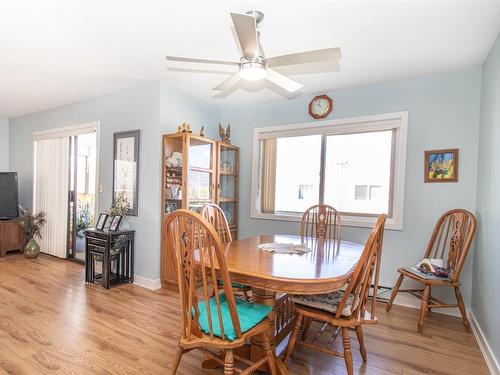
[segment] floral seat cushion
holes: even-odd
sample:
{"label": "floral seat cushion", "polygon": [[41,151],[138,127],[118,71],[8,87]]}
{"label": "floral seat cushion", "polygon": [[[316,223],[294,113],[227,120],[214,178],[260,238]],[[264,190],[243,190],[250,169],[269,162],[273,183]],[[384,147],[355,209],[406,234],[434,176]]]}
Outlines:
{"label": "floral seat cushion", "polygon": [[[234,288],[239,289],[248,289],[249,287],[245,285],[235,282],[231,282],[231,286]],[[221,279],[217,279],[218,286],[223,286],[224,283],[223,282]]]}
{"label": "floral seat cushion", "polygon": [[[344,291],[337,291],[329,293],[316,295],[298,295],[292,296],[292,301],[297,304],[303,305],[314,308],[330,312],[331,313],[336,313],[337,309],[341,302],[344,295]],[[352,315],[351,309],[353,305],[353,297],[352,295],[347,298],[346,304],[342,311],[342,315],[348,317]]]}

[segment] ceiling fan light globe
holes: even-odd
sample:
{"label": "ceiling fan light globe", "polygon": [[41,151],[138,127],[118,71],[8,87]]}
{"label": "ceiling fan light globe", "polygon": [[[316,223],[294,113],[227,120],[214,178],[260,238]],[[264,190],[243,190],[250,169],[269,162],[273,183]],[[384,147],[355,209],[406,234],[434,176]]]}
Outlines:
{"label": "ceiling fan light globe", "polygon": [[242,66],[239,72],[240,77],[245,80],[250,81],[257,81],[263,79],[267,76],[267,72],[265,68],[263,66],[259,65],[257,66]]}

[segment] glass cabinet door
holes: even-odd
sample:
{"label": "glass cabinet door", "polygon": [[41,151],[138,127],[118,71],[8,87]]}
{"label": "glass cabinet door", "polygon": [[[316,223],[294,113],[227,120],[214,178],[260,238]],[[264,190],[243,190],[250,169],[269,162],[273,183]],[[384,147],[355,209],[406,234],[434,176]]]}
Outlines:
{"label": "glass cabinet door", "polygon": [[224,212],[231,228],[235,228],[237,224],[238,196],[238,148],[232,146],[219,143],[218,158],[218,179],[217,183],[218,193],[217,200],[221,208]]}
{"label": "glass cabinet door", "polygon": [[214,158],[215,142],[190,136],[189,144],[188,175],[188,197],[187,208],[199,213],[202,207],[207,203],[214,202],[214,192],[215,182],[214,173],[215,163]]}
{"label": "glass cabinet door", "polygon": [[238,171],[238,150],[234,148],[220,144],[219,157],[219,169],[222,176],[224,174],[229,175],[237,175]]}
{"label": "glass cabinet door", "polygon": [[165,200],[164,205],[164,213],[170,213],[178,209],[182,208],[183,194],[182,188],[183,182],[183,169],[182,171],[183,163],[183,137],[172,137],[164,140],[164,165],[165,191],[164,196]]}
{"label": "glass cabinet door", "polygon": [[189,168],[213,169],[213,147],[214,147],[213,143],[208,141],[192,138],[190,139],[189,154]]}
{"label": "glass cabinet door", "polygon": [[230,227],[233,227],[237,225],[237,207],[236,202],[220,202],[219,206],[220,206],[224,213]]}
{"label": "glass cabinet door", "polygon": [[212,179],[212,172],[207,172],[195,170],[190,170],[188,174],[188,184],[189,188],[188,195],[188,208],[194,211],[199,212],[203,206],[207,203],[213,202]]}

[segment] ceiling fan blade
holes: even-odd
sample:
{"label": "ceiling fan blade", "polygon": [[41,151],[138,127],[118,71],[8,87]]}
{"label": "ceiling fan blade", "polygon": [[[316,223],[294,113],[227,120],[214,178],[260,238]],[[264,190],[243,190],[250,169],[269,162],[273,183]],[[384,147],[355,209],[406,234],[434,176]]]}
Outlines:
{"label": "ceiling fan blade", "polygon": [[215,90],[220,90],[222,91],[228,89],[238,83],[241,79],[241,78],[238,72],[225,80],[217,86],[212,89]]}
{"label": "ceiling fan blade", "polygon": [[167,63],[171,61],[184,62],[203,63],[212,64],[231,65],[235,66],[239,65],[239,62],[230,61],[226,60],[214,60],[210,59],[194,58],[188,57],[170,56],[166,56]]}
{"label": "ceiling fan blade", "polygon": [[277,72],[273,70],[268,68],[267,73],[266,79],[278,86],[291,93],[295,92],[302,88],[303,85]]}
{"label": "ceiling fan blade", "polygon": [[246,14],[235,13],[231,13],[232,20],[234,25],[237,36],[245,59],[250,60],[254,59],[258,55],[259,49],[259,45],[257,32],[256,19],[254,16]]}
{"label": "ceiling fan blade", "polygon": [[276,67],[290,65],[311,63],[330,60],[335,61],[339,60],[341,57],[341,53],[340,48],[325,48],[327,49],[322,49],[303,52],[266,58],[265,61],[267,66],[272,67]]}

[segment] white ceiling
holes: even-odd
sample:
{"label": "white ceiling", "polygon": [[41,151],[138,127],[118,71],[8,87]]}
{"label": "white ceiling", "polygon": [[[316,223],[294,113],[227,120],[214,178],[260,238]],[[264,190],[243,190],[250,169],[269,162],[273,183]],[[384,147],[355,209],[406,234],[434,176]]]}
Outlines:
{"label": "white ceiling", "polygon": [[500,29],[500,1],[445,2],[427,1],[402,2],[307,0],[297,1],[211,0],[154,1],[106,0],[0,0],[0,115],[13,117],[73,102],[148,82],[165,79],[175,86],[221,107],[283,98],[271,85],[263,88],[248,86],[241,87],[225,97],[216,97],[211,89],[231,73],[231,68],[206,65],[177,65],[179,69],[166,70],[165,54],[222,59],[238,59],[240,55],[232,29],[229,11],[244,12],[253,8],[265,12],[261,41],[268,56],[320,48],[340,46],[343,55],[339,72],[304,74],[291,70],[281,70],[304,85],[301,93],[312,93],[459,69],[463,67],[480,65],[486,57]]}

